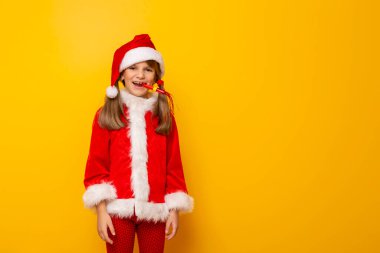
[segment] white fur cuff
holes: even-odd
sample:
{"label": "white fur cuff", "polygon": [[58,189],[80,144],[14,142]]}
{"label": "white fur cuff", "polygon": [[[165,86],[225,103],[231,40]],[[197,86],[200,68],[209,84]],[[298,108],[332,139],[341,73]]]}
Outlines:
{"label": "white fur cuff", "polygon": [[90,208],[94,207],[95,206],[101,202],[101,201],[106,200],[116,199],[117,197],[116,190],[114,186],[110,183],[106,183],[96,184],[89,186],[83,195],[83,199],[85,207]]}
{"label": "white fur cuff", "polygon": [[165,201],[168,207],[168,209],[174,209],[180,211],[186,212],[190,212],[193,210],[194,202],[193,198],[184,192],[176,192],[165,195]]}

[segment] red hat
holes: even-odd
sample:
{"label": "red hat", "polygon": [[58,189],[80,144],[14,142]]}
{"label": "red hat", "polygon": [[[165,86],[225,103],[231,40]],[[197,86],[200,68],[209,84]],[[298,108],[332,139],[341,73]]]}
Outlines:
{"label": "red hat", "polygon": [[112,66],[111,85],[107,87],[106,93],[108,98],[113,98],[117,96],[118,90],[114,85],[116,82],[121,72],[128,67],[136,63],[149,60],[154,60],[159,63],[160,68],[161,72],[160,79],[164,74],[164,64],[163,59],[160,53],[156,49],[148,34],[141,34],[135,36],[133,40],[123,45],[115,51]]}

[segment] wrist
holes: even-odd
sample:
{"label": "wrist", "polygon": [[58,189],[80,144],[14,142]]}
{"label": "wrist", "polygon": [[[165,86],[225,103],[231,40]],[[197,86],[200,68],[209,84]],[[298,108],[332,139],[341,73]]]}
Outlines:
{"label": "wrist", "polygon": [[96,209],[97,213],[101,213],[106,212],[106,205],[105,201],[103,201],[99,203],[96,207]]}

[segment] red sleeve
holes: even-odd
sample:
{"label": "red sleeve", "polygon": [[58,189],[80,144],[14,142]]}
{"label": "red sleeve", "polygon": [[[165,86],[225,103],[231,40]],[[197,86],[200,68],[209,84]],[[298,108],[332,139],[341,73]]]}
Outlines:
{"label": "red sleeve", "polygon": [[179,210],[186,212],[191,212],[193,208],[193,198],[188,195],[183,169],[181,158],[178,131],[175,119],[172,115],[172,128],[170,133],[167,137],[167,164],[166,187],[166,191],[165,200],[169,208]]}
{"label": "red sleeve", "polygon": [[116,198],[116,190],[109,178],[109,170],[110,158],[109,154],[110,138],[109,130],[100,127],[98,121],[101,108],[96,113],[93,121],[91,139],[89,152],[86,165],[84,180],[84,185],[86,189],[85,193],[83,195],[83,199],[85,206],[89,208],[93,207],[102,201]]}

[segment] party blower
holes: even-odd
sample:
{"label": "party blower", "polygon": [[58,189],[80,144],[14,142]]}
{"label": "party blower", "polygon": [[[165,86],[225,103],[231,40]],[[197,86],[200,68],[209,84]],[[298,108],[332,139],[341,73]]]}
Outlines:
{"label": "party blower", "polygon": [[172,97],[170,93],[160,88],[164,83],[164,81],[160,79],[155,84],[151,85],[150,85],[146,83],[143,83],[140,85],[148,89],[153,92],[158,92],[158,93],[166,95],[169,99],[170,101],[170,105],[173,109],[173,102]]}

